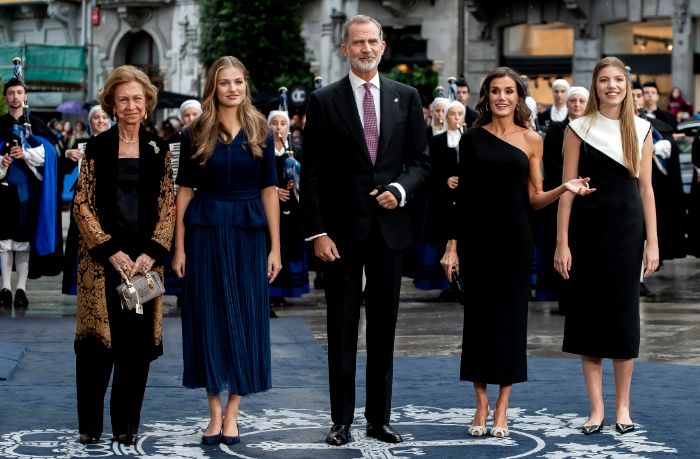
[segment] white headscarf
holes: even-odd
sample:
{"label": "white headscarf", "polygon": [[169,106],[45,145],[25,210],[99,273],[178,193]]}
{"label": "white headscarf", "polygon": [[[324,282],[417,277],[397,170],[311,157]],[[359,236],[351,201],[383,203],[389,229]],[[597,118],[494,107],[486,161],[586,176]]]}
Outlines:
{"label": "white headscarf", "polygon": [[457,107],[464,111],[466,110],[464,106],[460,101],[456,100],[450,102],[446,111],[447,112],[449,112],[449,110],[455,107]]}
{"label": "white headscarf", "polygon": [[287,120],[288,124],[290,123],[290,119],[287,111],[279,110],[271,110],[269,114],[267,119],[268,121],[268,125],[271,123],[272,119],[276,116],[282,116]]}
{"label": "white headscarf", "polygon": [[[91,108],[88,113],[86,131],[89,136],[93,135],[92,131],[91,120],[96,111],[100,110],[104,111],[104,109],[99,104],[92,107]],[[109,127],[112,127],[115,123],[110,118],[109,123]]]}
{"label": "white headscarf", "polygon": [[552,84],[551,88],[553,89],[558,86],[562,86],[563,87],[568,91],[570,89],[570,85],[567,80],[561,79],[556,79]]}
{"label": "white headscarf", "polygon": [[[449,106],[450,100],[446,98],[442,97],[438,97],[434,99],[431,105],[431,113],[434,114],[435,108],[439,105],[444,105]],[[434,135],[447,131],[447,125],[445,120],[442,126],[436,126],[436,118],[433,116],[431,123],[432,130]]]}
{"label": "white headscarf", "polygon": [[185,110],[190,107],[195,107],[200,113],[201,114],[203,110],[200,102],[196,100],[192,99],[188,100],[187,100],[182,103],[179,109],[180,119],[182,119]]}
{"label": "white headscarf", "polygon": [[569,99],[575,95],[582,95],[587,101],[589,98],[589,92],[585,87],[579,86],[572,86],[569,90],[566,99],[567,103]]}

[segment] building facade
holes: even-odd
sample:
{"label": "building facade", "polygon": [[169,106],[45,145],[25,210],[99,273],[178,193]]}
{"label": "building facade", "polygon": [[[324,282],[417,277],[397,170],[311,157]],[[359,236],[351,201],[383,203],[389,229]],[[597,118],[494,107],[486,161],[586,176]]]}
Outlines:
{"label": "building facade", "polygon": [[[178,93],[197,95],[200,91],[200,67],[197,55],[198,8],[195,0],[64,0],[28,1],[16,0],[11,2],[0,2],[0,46],[5,43],[52,45],[70,45],[86,48],[85,76],[81,87],[55,88],[51,91],[33,91],[31,105],[36,108],[50,108],[70,99],[93,100],[109,72],[118,65],[131,64],[143,69],[159,88]],[[36,62],[24,62],[25,68],[44,65]]]}
{"label": "building facade", "polygon": [[552,102],[548,84],[561,75],[576,85],[590,86],[593,67],[600,58],[613,55],[621,58],[632,70],[633,78],[643,81],[655,80],[663,94],[669,94],[672,86],[678,86],[687,99],[691,100],[700,93],[700,65],[700,45],[698,30],[700,26],[700,0],[547,0],[523,2],[495,2],[487,0],[466,0],[466,20],[465,73],[470,82],[477,85],[491,69],[499,65],[508,65],[531,77],[530,89],[537,100],[546,103]]}

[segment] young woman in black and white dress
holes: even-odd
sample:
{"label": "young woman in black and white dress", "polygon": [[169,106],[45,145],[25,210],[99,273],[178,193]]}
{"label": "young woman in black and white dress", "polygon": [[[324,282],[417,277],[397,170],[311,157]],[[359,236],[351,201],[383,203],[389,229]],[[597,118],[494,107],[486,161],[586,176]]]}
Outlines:
{"label": "young woman in black and white dress", "polygon": [[658,268],[659,256],[654,195],[651,180],[653,148],[649,122],[635,116],[630,83],[624,64],[614,56],[600,60],[594,70],[589,100],[584,116],[570,122],[564,141],[563,181],[580,176],[590,177],[590,186],[598,191],[588,196],[574,199],[572,194],[563,195],[559,203],[555,268],[566,280],[567,310],[563,347],[564,351],[580,355],[591,411],[589,419],[581,428],[585,434],[600,432],[604,424],[604,407],[602,395],[602,358],[613,358],[616,390],[616,430],[622,434],[634,430],[629,407],[630,389],[634,360],[638,356],[640,339],[639,288],[640,266],[644,266],[644,274],[649,275]]}

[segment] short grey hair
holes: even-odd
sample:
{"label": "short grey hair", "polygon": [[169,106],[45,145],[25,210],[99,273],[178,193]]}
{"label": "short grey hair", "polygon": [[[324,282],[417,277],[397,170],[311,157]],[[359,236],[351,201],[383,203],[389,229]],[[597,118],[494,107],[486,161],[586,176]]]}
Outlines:
{"label": "short grey hair", "polygon": [[380,40],[384,41],[383,40],[383,30],[381,24],[375,19],[369,16],[365,15],[355,15],[346,21],[343,27],[341,41],[342,39],[342,43],[347,43],[348,38],[349,28],[352,24],[358,23],[361,24],[372,23],[376,25],[379,31]]}

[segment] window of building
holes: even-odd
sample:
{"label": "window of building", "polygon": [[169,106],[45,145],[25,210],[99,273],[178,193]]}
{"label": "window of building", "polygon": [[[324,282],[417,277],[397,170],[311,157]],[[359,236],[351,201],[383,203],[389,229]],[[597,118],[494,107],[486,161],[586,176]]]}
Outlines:
{"label": "window of building", "polygon": [[549,23],[547,24],[522,24],[506,27],[502,30],[502,49],[501,64],[512,68],[522,74],[528,76],[529,84],[529,93],[536,101],[544,106],[552,103],[551,83],[558,78],[564,78],[571,82],[572,62],[574,39],[574,32],[572,27],[563,23]]}
{"label": "window of building", "polygon": [[574,33],[571,27],[562,23],[537,24],[536,25],[522,24],[503,28],[503,55],[507,57],[552,56],[573,56]]}
{"label": "window of building", "polygon": [[632,23],[628,22],[604,25],[604,36],[603,51],[605,55],[623,55],[638,54],[647,55],[651,54],[660,55],[670,55],[672,51],[672,28],[670,20],[656,20]]}

